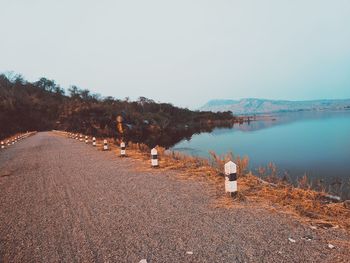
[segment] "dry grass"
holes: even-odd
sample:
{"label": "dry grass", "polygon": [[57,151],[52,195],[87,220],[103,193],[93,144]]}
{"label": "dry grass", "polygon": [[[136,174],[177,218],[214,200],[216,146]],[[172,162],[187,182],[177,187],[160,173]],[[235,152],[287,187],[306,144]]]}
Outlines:
{"label": "dry grass", "polygon": [[[277,169],[271,162],[266,169],[261,167],[260,172],[265,175],[264,180],[248,171],[248,167],[249,161],[248,157],[243,157],[235,156],[231,153],[220,156],[213,152],[210,152],[211,157],[207,159],[189,156],[181,153],[167,150],[157,146],[160,170],[175,170],[178,177],[184,179],[205,180],[213,185],[215,189],[217,198],[216,205],[224,207],[232,207],[238,204],[256,204],[260,206],[264,206],[292,214],[301,220],[324,227],[338,226],[350,231],[350,210],[345,208],[343,203],[332,203],[327,200],[325,191],[319,191],[311,190],[306,177],[299,180],[299,187],[294,187],[286,180],[280,179],[277,175]],[[233,203],[232,199],[224,195],[224,179],[223,168],[225,163],[232,159],[238,166],[238,197]],[[150,148],[143,144],[129,142],[127,146],[127,156],[135,159],[142,160],[139,169],[146,170],[151,169],[150,154]],[[107,138],[111,150],[120,155],[119,147],[113,143],[113,139]],[[103,139],[98,139],[98,146],[102,151],[102,143]],[[114,142],[119,145],[120,142]]]}

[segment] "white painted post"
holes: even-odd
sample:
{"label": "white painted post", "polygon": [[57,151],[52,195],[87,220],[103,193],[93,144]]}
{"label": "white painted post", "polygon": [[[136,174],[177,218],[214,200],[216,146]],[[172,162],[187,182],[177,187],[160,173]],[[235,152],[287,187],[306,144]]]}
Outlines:
{"label": "white painted post", "polygon": [[84,135],[80,134],[79,139],[80,142],[84,141],[83,140],[83,136]]}
{"label": "white painted post", "polygon": [[88,136],[85,136],[85,143],[88,144]]}
{"label": "white painted post", "polygon": [[95,148],[96,144],[96,138],[94,136],[92,139],[92,144]]}
{"label": "white painted post", "polygon": [[103,149],[104,151],[108,150],[108,146],[106,138],[103,142],[104,144]]}
{"label": "white painted post", "polygon": [[7,146],[10,146],[11,144],[9,140],[7,140]]}
{"label": "white painted post", "polygon": [[152,167],[158,167],[158,156],[157,151],[154,147],[151,151],[151,161]]}
{"label": "white painted post", "polygon": [[126,146],[124,142],[121,142],[120,146],[121,150],[121,157],[125,157],[126,155]]}
{"label": "white painted post", "polygon": [[1,149],[5,149],[5,145],[3,141],[1,141]]}
{"label": "white painted post", "polygon": [[224,167],[225,171],[225,192],[231,193],[230,194],[230,196],[235,196],[237,193],[237,165],[231,161],[230,161],[226,163]]}
{"label": "white painted post", "polygon": [[78,140],[79,139],[79,135],[77,134],[76,133],[75,139]]}

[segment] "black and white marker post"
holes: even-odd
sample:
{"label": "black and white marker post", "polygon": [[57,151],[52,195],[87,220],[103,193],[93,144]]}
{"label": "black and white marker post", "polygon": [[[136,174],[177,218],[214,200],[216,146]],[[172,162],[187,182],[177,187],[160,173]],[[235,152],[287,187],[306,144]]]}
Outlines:
{"label": "black and white marker post", "polygon": [[94,136],[92,139],[92,144],[95,148],[96,144],[96,138]]}
{"label": "black and white marker post", "polygon": [[151,151],[151,161],[152,167],[158,167],[159,163],[158,165],[158,156],[157,151],[154,147]]}
{"label": "black and white marker post", "polygon": [[121,142],[120,146],[121,152],[120,151],[121,157],[126,157],[126,146],[124,142]]}
{"label": "black and white marker post", "polygon": [[108,146],[106,138],[103,142],[104,146],[103,144],[103,150],[106,151],[108,150]]}
{"label": "black and white marker post", "polygon": [[226,163],[224,167],[225,171],[225,192],[229,193],[231,197],[233,197],[237,195],[237,165],[231,161],[230,161]]}
{"label": "black and white marker post", "polygon": [[88,136],[85,136],[85,143],[88,144]]}

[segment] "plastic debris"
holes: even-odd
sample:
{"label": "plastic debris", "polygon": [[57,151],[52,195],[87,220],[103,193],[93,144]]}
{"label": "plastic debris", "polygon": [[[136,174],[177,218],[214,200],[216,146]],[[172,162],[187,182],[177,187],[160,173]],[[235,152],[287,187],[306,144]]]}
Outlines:
{"label": "plastic debris", "polygon": [[297,241],[291,238],[288,238],[289,241],[293,243],[294,243],[296,242]]}
{"label": "plastic debris", "polygon": [[191,251],[187,251],[186,254],[191,255],[194,253]]}
{"label": "plastic debris", "polygon": [[334,245],[330,244],[328,244],[328,246],[330,249],[334,249],[336,247]]}
{"label": "plastic debris", "polygon": [[314,238],[310,235],[307,235],[301,238],[302,239],[308,241],[314,240],[312,239]]}
{"label": "plastic debris", "polygon": [[139,263],[147,263],[147,260],[146,259],[142,259],[142,261],[141,259]]}

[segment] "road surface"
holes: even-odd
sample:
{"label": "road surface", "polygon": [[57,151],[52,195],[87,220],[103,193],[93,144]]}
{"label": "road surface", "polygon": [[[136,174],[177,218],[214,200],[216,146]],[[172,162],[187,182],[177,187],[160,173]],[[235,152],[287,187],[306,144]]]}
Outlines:
{"label": "road surface", "polygon": [[[177,180],[173,173],[157,171],[143,172],[135,168],[142,162],[131,158],[119,158],[112,152],[102,152],[84,143],[62,137],[50,132],[44,132],[28,138],[5,150],[0,152],[0,262],[140,262],[143,258],[150,262],[350,262],[350,253],[344,244],[349,244],[349,236],[341,229],[312,229],[307,225],[302,225],[289,216],[259,208],[244,206],[234,208],[214,207],[209,184],[192,180]],[[327,248],[329,243],[335,245],[334,249]]]}

